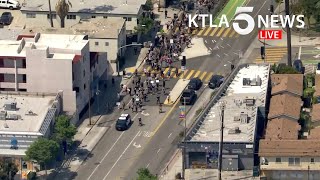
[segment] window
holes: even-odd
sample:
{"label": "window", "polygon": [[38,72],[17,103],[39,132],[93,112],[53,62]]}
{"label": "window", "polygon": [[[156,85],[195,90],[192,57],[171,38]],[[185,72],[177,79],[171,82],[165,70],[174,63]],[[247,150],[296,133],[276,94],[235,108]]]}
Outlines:
{"label": "window", "polygon": [[132,18],[131,17],[127,17],[127,21],[132,21]]}
{"label": "window", "polygon": [[104,19],[107,19],[109,17],[107,16],[103,16]]}
{"label": "window", "polygon": [[32,13],[26,13],[26,18],[36,18],[36,14]]}
{"label": "window", "polygon": [[[51,14],[52,16],[52,19],[56,19],[56,14]],[[48,14],[47,15],[47,19],[50,19],[50,14]]]}
{"label": "window", "polygon": [[99,42],[95,42],[95,45],[98,46],[99,44]]}
{"label": "window", "polygon": [[24,74],[22,75],[23,83],[25,83],[27,82],[26,74]]}
{"label": "window", "polygon": [[281,158],[277,157],[276,159],[276,163],[281,163]]}
{"label": "window", "polygon": [[91,16],[91,18],[96,18],[96,16]]}
{"label": "window", "polygon": [[109,46],[109,42],[105,42],[105,46]]}
{"label": "window", "polygon": [[22,169],[27,169],[27,163],[24,161],[22,161]]}
{"label": "window", "polygon": [[85,70],[83,70],[83,77],[85,77]]}
{"label": "window", "polygon": [[289,165],[300,165],[300,158],[289,158]]}
{"label": "window", "polygon": [[86,84],[84,84],[84,91],[86,88]]}
{"label": "window", "polygon": [[123,19],[127,20],[126,16],[125,18],[124,16]]}
{"label": "window", "polygon": [[311,158],[310,161],[310,163],[314,164],[315,163],[315,159],[313,158]]}
{"label": "window", "polygon": [[67,15],[67,19],[76,19],[76,15]]}
{"label": "window", "polygon": [[22,59],[22,68],[26,68],[26,59]]}

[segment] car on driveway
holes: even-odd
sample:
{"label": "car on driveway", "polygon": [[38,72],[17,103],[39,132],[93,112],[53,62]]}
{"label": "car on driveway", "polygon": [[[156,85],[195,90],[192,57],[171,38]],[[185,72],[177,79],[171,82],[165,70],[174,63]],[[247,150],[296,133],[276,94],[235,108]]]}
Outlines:
{"label": "car on driveway", "polygon": [[224,77],[220,75],[213,75],[210,80],[208,85],[209,85],[210,88],[213,89],[220,87],[220,86],[223,82],[224,81]]}
{"label": "car on driveway", "polygon": [[181,104],[185,104],[188,105],[192,104],[194,100],[195,100],[197,96],[194,90],[190,89],[185,89],[182,93],[180,100]]}
{"label": "car on driveway", "polygon": [[132,122],[131,116],[128,114],[121,114],[121,115],[118,119],[116,123],[116,130],[123,131],[123,130],[127,130],[130,126]]}
{"label": "car on driveway", "polygon": [[0,24],[9,25],[11,24],[12,18],[13,18],[11,13],[9,12],[6,12],[2,13],[2,14],[0,18]]}
{"label": "car on driveway", "polygon": [[187,89],[195,90],[199,90],[200,89],[202,85],[202,81],[197,77],[195,78],[190,79],[190,80],[187,87],[189,88]]}

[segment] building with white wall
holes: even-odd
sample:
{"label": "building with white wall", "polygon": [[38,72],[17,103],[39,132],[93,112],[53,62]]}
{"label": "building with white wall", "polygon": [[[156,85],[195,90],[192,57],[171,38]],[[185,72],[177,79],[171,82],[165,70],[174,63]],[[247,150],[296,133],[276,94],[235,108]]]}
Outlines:
{"label": "building with white wall", "polygon": [[95,82],[106,73],[107,66],[107,62],[98,59],[106,59],[103,54],[90,54],[89,47],[89,42],[84,35],[62,35],[44,34],[36,33],[38,34],[24,37],[19,35],[18,40],[0,40],[0,91],[11,91],[35,93],[52,93],[63,92],[63,111],[69,112],[73,114],[77,117],[81,111],[85,108],[89,101],[89,87],[94,88],[95,84],[90,82]]}
{"label": "building with white wall", "polygon": [[117,17],[112,17],[105,19],[94,19],[78,22],[80,23],[76,24],[69,28],[56,28],[38,27],[28,28],[24,30],[23,34],[34,34],[37,32],[49,34],[68,34],[87,35],[89,42],[89,48],[90,52],[105,53],[107,58],[106,61],[110,62],[110,66],[115,73],[116,69],[117,55],[121,56],[120,57],[125,55],[126,48],[119,48],[126,45],[126,22],[124,19]]}
{"label": "building with white wall", "polygon": [[[139,16],[142,12],[142,7],[146,2],[146,0],[107,0],[109,1],[101,0],[81,0],[78,2],[73,2],[68,14],[65,20],[65,27],[70,27],[85,19],[100,19],[112,17],[121,17],[127,21],[126,25],[126,29],[128,33],[132,33],[136,25],[137,27],[137,20]],[[32,27],[41,25],[48,27],[50,26],[49,13],[49,8],[48,1],[38,0],[24,0],[22,4],[21,12],[26,18],[26,23],[27,27]],[[54,27],[60,27],[60,20],[58,16],[55,11],[55,6],[58,0],[51,0],[51,8],[53,12],[53,19]]]}

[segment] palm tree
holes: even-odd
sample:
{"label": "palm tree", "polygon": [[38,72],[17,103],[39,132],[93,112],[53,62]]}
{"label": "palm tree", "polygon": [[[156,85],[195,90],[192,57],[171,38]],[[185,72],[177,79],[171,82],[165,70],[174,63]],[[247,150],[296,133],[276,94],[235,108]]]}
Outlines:
{"label": "palm tree", "polygon": [[49,12],[50,24],[52,28],[53,26],[53,21],[52,17],[51,4],[51,0],[48,0],[49,8]]}
{"label": "palm tree", "polygon": [[73,6],[72,5],[70,1],[68,0],[66,3],[66,0],[58,0],[57,5],[56,3],[55,9],[57,14],[60,18],[61,24],[60,24],[62,29],[63,28],[65,27],[65,18],[67,15],[69,11],[69,8]]}

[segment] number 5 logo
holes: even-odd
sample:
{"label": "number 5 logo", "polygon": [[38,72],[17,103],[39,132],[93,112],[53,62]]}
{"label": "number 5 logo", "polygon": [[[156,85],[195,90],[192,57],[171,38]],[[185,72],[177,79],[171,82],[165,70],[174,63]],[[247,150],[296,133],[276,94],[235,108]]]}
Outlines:
{"label": "number 5 logo", "polygon": [[240,22],[233,22],[233,27],[236,32],[241,35],[246,35],[252,32],[255,26],[255,23],[253,18],[248,14],[247,13],[253,12],[253,7],[237,7],[235,14],[236,15],[237,15],[234,19],[235,21],[242,20],[246,21],[248,24],[248,26],[244,29],[240,28],[239,23]]}

